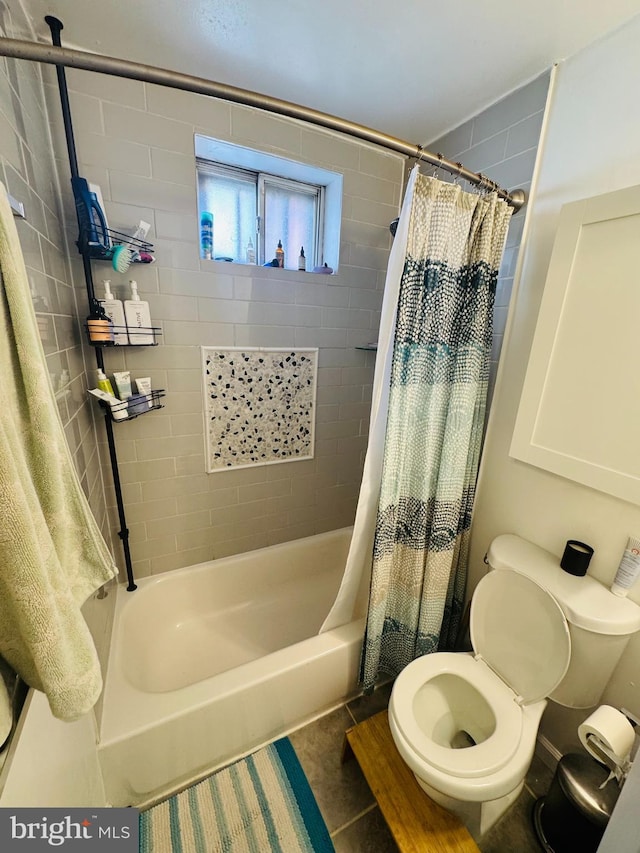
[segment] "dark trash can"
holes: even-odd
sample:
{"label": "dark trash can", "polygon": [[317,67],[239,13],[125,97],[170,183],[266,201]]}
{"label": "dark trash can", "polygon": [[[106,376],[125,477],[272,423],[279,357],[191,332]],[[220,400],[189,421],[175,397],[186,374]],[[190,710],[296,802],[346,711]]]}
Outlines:
{"label": "dark trash can", "polygon": [[533,818],[535,830],[540,842],[547,853],[595,853],[600,842],[620,792],[617,781],[613,779],[600,788],[609,775],[609,771],[588,755],[569,753],[560,759],[552,782],[547,795],[536,801]]}

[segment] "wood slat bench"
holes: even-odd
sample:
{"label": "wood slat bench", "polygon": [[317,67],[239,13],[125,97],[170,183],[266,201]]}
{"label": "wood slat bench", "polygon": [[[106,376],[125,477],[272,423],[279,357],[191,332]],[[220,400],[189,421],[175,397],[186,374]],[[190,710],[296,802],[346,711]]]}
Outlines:
{"label": "wood slat bench", "polygon": [[401,853],[444,853],[449,850],[458,853],[479,853],[479,849],[466,828],[456,817],[431,800],[418,784],[413,774],[398,753],[389,728],[387,712],[383,711],[348,730],[345,736],[343,760],[355,756],[388,826]]}

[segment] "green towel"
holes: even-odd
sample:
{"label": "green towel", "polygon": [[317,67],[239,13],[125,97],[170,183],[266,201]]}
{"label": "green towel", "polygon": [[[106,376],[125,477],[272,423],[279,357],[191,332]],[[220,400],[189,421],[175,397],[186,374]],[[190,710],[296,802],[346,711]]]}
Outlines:
{"label": "green towel", "polygon": [[116,569],[80,485],[61,424],[38,331],[18,236],[4,186],[0,183],[0,652],[27,684],[46,693],[53,715],[64,720],[73,720],[93,707],[102,689],[102,676],[94,644],[80,607],[93,592],[116,574]]}
{"label": "green towel", "polygon": [[7,690],[7,688],[1,673],[0,674],[0,750],[11,733],[13,720],[11,699]]}

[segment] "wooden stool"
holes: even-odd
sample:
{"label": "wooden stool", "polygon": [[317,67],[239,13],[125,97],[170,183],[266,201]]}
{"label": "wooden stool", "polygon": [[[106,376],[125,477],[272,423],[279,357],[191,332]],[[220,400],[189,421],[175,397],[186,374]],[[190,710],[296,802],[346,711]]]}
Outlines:
{"label": "wooden stool", "polygon": [[348,730],[345,735],[342,760],[355,756],[388,826],[401,853],[443,853],[450,850],[459,853],[479,853],[479,849],[466,828],[457,818],[429,798],[419,785],[411,771],[398,753],[389,728],[387,712],[383,711]]}

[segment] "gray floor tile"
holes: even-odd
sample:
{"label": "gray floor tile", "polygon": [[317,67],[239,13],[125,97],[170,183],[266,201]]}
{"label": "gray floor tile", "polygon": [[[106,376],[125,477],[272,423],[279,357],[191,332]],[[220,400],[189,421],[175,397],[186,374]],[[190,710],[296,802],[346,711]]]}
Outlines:
{"label": "gray floor tile", "polygon": [[379,809],[375,807],[349,826],[338,832],[332,839],[334,844],[336,853],[397,853],[398,849]]}
{"label": "gray floor tile", "polygon": [[546,795],[548,792],[553,778],[554,772],[535,754],[533,760],[525,779],[525,783],[535,798]]}
{"label": "gray floor tile", "polygon": [[524,789],[520,796],[508,811],[483,837],[477,844],[483,853],[541,853],[542,848],[538,842],[532,822],[532,813],[534,798]]}
{"label": "gray floor tile", "polygon": [[[353,720],[361,722],[387,707],[392,686],[391,681],[376,690],[371,696],[361,696],[339,709],[293,733],[290,737],[334,842],[336,853],[397,853],[397,848],[356,761],[352,759],[342,765],[340,761],[345,731],[353,725]],[[547,793],[554,774],[536,755],[526,778],[526,786],[519,798],[507,813],[481,840],[478,845],[482,853],[540,853],[542,848],[538,842],[532,822],[532,810],[536,798]]]}
{"label": "gray floor tile", "polygon": [[347,709],[343,707],[291,734],[290,738],[310,785],[329,831],[333,832],[351,821],[375,802],[356,760],[352,759],[342,764],[341,757],[345,731],[354,724]]}
{"label": "gray floor tile", "polygon": [[382,711],[387,708],[393,684],[393,681],[390,681],[379,687],[370,695],[363,695],[355,699],[348,703],[348,708],[357,724]]}

